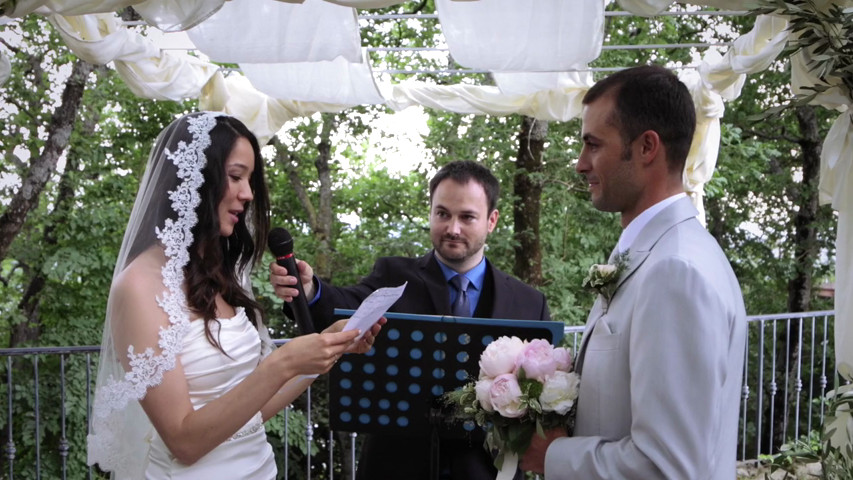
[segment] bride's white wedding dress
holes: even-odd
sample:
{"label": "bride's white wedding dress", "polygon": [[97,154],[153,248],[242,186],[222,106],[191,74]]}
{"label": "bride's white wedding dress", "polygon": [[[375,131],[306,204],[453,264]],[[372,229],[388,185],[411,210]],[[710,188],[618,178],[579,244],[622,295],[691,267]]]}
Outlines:
{"label": "bride's white wedding dress", "polygon": [[[261,358],[261,342],[257,331],[251,323],[242,308],[238,308],[234,317],[225,319],[210,323],[212,334],[220,343],[227,356],[210,344],[205,335],[204,322],[200,320],[192,321],[179,356],[188,383],[191,402],[196,410],[219,397],[238,384],[255,369]],[[275,479],[276,469],[272,448],[267,440],[261,414],[260,411],[234,435],[192,465],[184,465],[173,457],[155,430],[152,428],[145,479],[201,479],[205,480],[260,479]]]}

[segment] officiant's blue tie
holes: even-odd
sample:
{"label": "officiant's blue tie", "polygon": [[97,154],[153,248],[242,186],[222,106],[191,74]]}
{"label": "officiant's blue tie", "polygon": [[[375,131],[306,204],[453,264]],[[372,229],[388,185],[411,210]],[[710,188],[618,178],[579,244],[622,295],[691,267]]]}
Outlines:
{"label": "officiant's blue tie", "polygon": [[470,317],[472,313],[470,307],[467,291],[469,284],[469,279],[462,274],[458,274],[451,278],[450,283],[457,289],[457,295],[455,300],[451,307],[451,313],[453,316]]}

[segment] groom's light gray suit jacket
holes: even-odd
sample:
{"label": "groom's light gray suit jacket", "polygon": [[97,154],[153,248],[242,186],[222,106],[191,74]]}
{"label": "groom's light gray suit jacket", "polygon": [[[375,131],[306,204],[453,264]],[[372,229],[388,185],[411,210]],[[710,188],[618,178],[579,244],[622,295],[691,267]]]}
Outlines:
{"label": "groom's light gray suit jacket", "polygon": [[661,211],[644,227],[629,250],[629,264],[608,307],[599,296],[589,316],[581,347],[582,372],[574,437],[557,440],[547,449],[545,479],[626,479],[731,480],[735,478],[738,417],[746,332],[745,310],[739,285],[721,248],[695,217],[698,213],[688,198],[682,198]]}

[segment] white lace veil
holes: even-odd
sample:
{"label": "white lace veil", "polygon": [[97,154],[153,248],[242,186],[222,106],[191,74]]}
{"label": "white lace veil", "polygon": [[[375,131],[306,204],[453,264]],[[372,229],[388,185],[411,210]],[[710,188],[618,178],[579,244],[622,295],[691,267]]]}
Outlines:
{"label": "white lace veil", "polygon": [[[197,223],[196,209],[201,201],[199,191],[204,181],[202,170],[206,164],[205,150],[211,145],[211,133],[221,113],[202,112],[186,115],[174,121],[159,136],[151,153],[133,208],[113,274],[113,287],[108,301],[88,444],[88,464],[98,463],[102,469],[113,472],[113,478],[126,479],[142,478],[147,458],[147,453],[154,430],[138,401],[145,396],[148,389],[161,383],[164,373],[174,368],[190,321],[190,314],[183,289],[184,269],[190,258],[188,249],[193,243],[192,229]],[[116,299],[115,285],[124,270],[138,258],[149,271],[159,268],[161,275],[150,276],[158,293],[152,296],[164,313],[160,318],[153,318],[144,335],[134,332],[133,341],[124,352],[116,352],[116,336],[121,330],[124,306]],[[258,328],[267,348],[271,344],[266,328]],[[248,268],[239,274],[248,293]],[[151,256],[150,251],[160,252]]]}

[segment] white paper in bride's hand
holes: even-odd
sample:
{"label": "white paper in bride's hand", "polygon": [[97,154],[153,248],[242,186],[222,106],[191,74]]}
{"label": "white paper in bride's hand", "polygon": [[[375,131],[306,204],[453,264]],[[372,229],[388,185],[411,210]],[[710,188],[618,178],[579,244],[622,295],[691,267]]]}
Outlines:
{"label": "white paper in bride's hand", "polygon": [[389,287],[377,289],[366,298],[364,300],[346,324],[342,331],[346,331],[357,329],[362,333],[355,339],[357,340],[361,338],[387,311],[401,296],[408,282],[405,283],[397,287]]}

